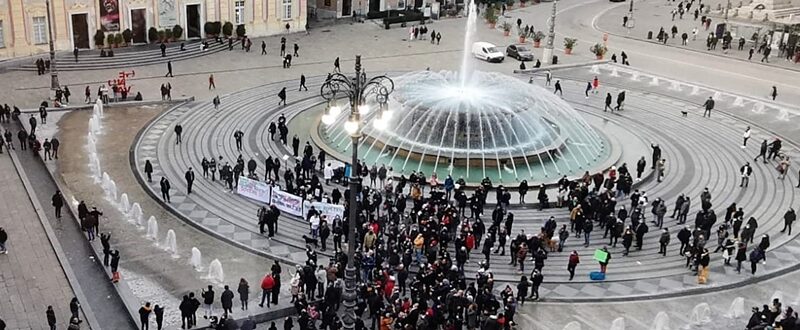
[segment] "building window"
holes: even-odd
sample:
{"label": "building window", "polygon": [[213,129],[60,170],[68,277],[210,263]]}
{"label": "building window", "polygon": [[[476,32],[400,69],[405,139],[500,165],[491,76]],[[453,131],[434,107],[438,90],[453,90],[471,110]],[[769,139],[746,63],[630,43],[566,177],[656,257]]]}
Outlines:
{"label": "building window", "polygon": [[282,0],[282,9],[283,7],[282,14],[282,19],[287,20],[293,19],[292,18],[292,0]]}
{"label": "building window", "polygon": [[32,25],[33,29],[33,38],[34,44],[47,44],[47,36],[46,17],[42,16],[38,17],[33,17]]}
{"label": "building window", "polygon": [[236,24],[244,24],[245,22],[245,12],[244,14],[245,6],[245,2],[243,1],[235,1],[234,10],[234,16],[235,14],[234,20]]}
{"label": "building window", "polygon": [[5,48],[4,37],[3,21],[1,19],[0,21],[0,48]]}
{"label": "building window", "polygon": [[331,0],[324,0],[324,6],[327,7],[331,7]]}

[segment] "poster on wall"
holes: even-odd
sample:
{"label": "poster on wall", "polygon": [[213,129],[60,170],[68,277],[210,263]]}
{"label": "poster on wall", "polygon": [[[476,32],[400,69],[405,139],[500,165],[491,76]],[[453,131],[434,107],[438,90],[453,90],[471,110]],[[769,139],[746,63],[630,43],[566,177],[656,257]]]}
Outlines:
{"label": "poster on wall", "polygon": [[158,5],[158,16],[159,26],[163,28],[172,27],[177,24],[177,17],[176,13],[175,0],[159,0]]}
{"label": "poster on wall", "polygon": [[100,0],[100,25],[103,31],[107,32],[114,31],[120,31],[120,11],[119,4],[118,0]]}

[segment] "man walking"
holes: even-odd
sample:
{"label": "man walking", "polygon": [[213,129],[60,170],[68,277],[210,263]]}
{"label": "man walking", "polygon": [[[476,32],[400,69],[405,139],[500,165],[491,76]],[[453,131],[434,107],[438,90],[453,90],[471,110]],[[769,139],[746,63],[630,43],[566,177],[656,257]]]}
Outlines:
{"label": "man walking", "polygon": [[178,124],[177,124],[174,129],[174,131],[176,135],[176,144],[178,144],[182,143],[181,135],[182,133],[182,125]]}
{"label": "man walking", "polygon": [[340,65],[340,61],[339,57],[337,57],[334,62],[334,72],[341,72]]}
{"label": "man walking", "polygon": [[768,143],[766,139],[764,139],[761,144],[759,154],[754,158],[754,162],[758,160],[758,158],[762,158],[763,162],[763,163],[767,164],[767,159]]}
{"label": "man walking", "polygon": [[752,168],[749,163],[750,162],[746,162],[740,169],[741,179],[740,187],[747,187],[749,184],[749,178],[752,173]]}
{"label": "man walking", "polygon": [[166,75],[165,73],[165,77],[173,77],[173,73],[171,60],[170,62],[169,60],[167,63],[167,69],[168,71]]}
{"label": "man walking", "polygon": [[168,203],[170,203],[170,198],[169,191],[171,188],[169,181],[164,177],[162,177],[160,183],[160,187],[162,195],[162,198]]}
{"label": "man walking", "polygon": [[235,141],[236,145],[237,151],[241,151],[242,149],[242,145],[243,133],[241,130],[237,130],[234,134]]}
{"label": "man walking", "polygon": [[266,42],[262,40],[261,48],[262,50],[261,55],[267,55],[267,51],[266,50],[267,46]]}
{"label": "man walking", "polygon": [[613,113],[614,109],[612,106],[611,108],[611,106],[613,98],[611,94],[612,93],[607,93],[607,95],[605,99],[605,103],[604,112],[606,112],[609,108]]}
{"label": "man walking", "polygon": [[706,117],[706,114],[710,119],[711,111],[713,110],[715,103],[715,102],[711,96],[705,101],[705,102],[703,105],[705,110],[704,111],[703,117]]}
{"label": "man walking", "polygon": [[563,91],[560,82],[560,80],[557,80],[554,85],[554,94],[558,93],[561,96],[563,96]]}
{"label": "man walking", "polygon": [[63,197],[60,191],[58,189],[52,197],[52,206],[54,207],[55,211],[55,215],[57,219],[61,219],[61,208],[63,207],[64,201]]}
{"label": "man walking", "polygon": [[294,43],[293,50],[293,56],[295,57],[299,57],[298,50],[299,52],[299,45],[296,43]]}
{"label": "man walking", "polygon": [[278,95],[279,99],[280,99],[278,105],[279,105],[283,104],[285,107],[286,103],[286,88],[284,87],[279,91]]}
{"label": "man walking", "polygon": [[796,220],[796,214],[794,210],[790,207],[788,211],[784,214],[784,223],[785,225],[781,232],[782,233],[788,229],[788,235],[791,235],[792,227],[793,222]]}
{"label": "man walking", "polygon": [[212,74],[211,73],[208,79],[208,88],[209,90],[214,89],[216,88],[214,79],[214,75]]}
{"label": "man walking", "polygon": [[306,86],[306,78],[303,73],[302,75],[301,73],[300,82],[300,86],[298,90],[299,91],[300,91],[304,89],[306,90],[304,91],[308,91],[308,89]]}
{"label": "man walking", "polygon": [[185,177],[187,185],[187,194],[191,194],[193,182],[195,178],[195,175],[191,166],[189,168],[185,174]]}

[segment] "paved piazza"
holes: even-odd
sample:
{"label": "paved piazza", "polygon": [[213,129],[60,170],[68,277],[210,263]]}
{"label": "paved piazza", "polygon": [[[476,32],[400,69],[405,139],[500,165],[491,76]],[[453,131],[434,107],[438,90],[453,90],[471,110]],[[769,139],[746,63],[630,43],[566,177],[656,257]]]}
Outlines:
{"label": "paved piazza", "polygon": [[[85,59],[60,73],[61,82],[70,86],[73,102],[63,111],[51,111],[49,123],[36,128],[38,139],[58,137],[63,145],[61,159],[45,162],[16,148],[14,161],[2,161],[3,180],[19,189],[6,189],[11,198],[0,211],[0,226],[8,230],[10,254],[0,256],[0,317],[10,329],[45,328],[44,306],[54,305],[60,326],[69,320],[69,297],[85,299],[81,317],[86,328],[107,329],[139,326],[138,310],[146,300],[166,306],[165,329],[180,329],[180,297],[211,284],[217,292],[215,308],[220,315],[223,284],[236,293],[240,277],[250,283],[249,311],[240,311],[239,294],[235,293],[232,316],[240,321],[251,314],[262,322],[297,314],[290,302],[296,265],[306,264],[309,223],[302,217],[282,212],[274,239],[259,233],[257,210],[264,204],[230,191],[222,182],[203,178],[201,160],[214,158],[235,165],[237,157],[256,161],[258,178],[263,178],[265,158],[281,159],[280,175],[301,165],[301,158],[292,157],[292,138],[299,138],[300,154],[308,141],[316,155],[321,146],[330,162],[349,162],[351,149],[324,143],[331,134],[321,122],[327,103],[319,93],[338,56],[344,75],[352,76],[355,54],[362,55],[367,78],[383,74],[395,79],[411,72],[460,70],[465,18],[449,18],[427,25],[443,35],[440,46],[426,40],[408,41],[408,28],[383,29],[377,22],[312,24],[308,34],[286,34],[288,49],[297,42],[301,52],[285,70],[277,53],[280,36],[266,38],[269,55],[260,55],[260,39],[254,41],[251,53],[217,46],[207,53],[195,52],[170,56],[175,77],[165,79],[166,63],[154,49],[93,63]],[[677,25],[681,33],[701,24],[689,16],[673,24],[669,12],[677,3],[636,1],[636,26],[629,30],[619,26],[630,5],[602,0],[559,0],[555,44],[559,65],[519,71],[519,62],[510,58],[496,65],[468,58],[475,70],[496,72],[543,88],[549,97],[554,87],[544,81],[547,68],[564,89],[562,98],[597,134],[598,152],[594,160],[569,164],[568,156],[556,162],[561,167],[491,168],[493,184],[515,187],[525,178],[531,186],[523,206],[514,187],[508,210],[515,217],[505,250],[520,231],[537,235],[550,217],[569,230],[570,212],[567,208],[538,209],[535,204],[539,185],[544,183],[551,202],[558,193],[556,183],[563,174],[574,180],[626,164],[635,179],[638,159],[648,160],[641,179],[632,184],[648,198],[644,212],[649,230],[639,251],[634,244],[625,256],[622,237],[614,248],[596,220],[587,245],[571,231],[562,252],[550,252],[544,262],[539,300],[515,304],[517,329],[731,329],[745,327],[752,306],[761,306],[779,297],[785,307],[799,307],[800,229],[784,234],[784,214],[800,202],[798,164],[792,164],[783,180],[777,172],[778,160],[754,161],[762,141],[782,140],[781,154],[794,163],[800,158],[800,65],[777,57],[766,63],[747,60],[746,51],[706,50],[704,32],[682,47],[678,38],[666,45],[646,40],[647,31]],[[699,284],[694,271],[688,269],[676,235],[684,226],[671,216],[679,194],[692,198],[686,225],[693,228],[707,187],[717,219],[704,246],[710,250],[707,283]],[[102,245],[82,240],[76,215],[53,218],[50,195],[61,188],[70,211],[76,212],[79,199],[104,211],[100,231],[113,233],[112,248],[121,251],[121,283],[94,286],[112,274],[101,265]],[[22,123],[2,123],[2,131],[30,130],[29,117],[47,94],[48,76],[34,76],[29,67],[6,63],[7,70],[0,74],[0,101],[23,108]],[[129,82],[148,101],[158,101],[160,85],[171,83],[173,103],[108,105],[102,114],[80,104],[87,85],[94,97],[98,86],[121,70],[137,72]],[[758,222],[753,244],[747,246],[741,273],[736,272],[736,259],[726,266],[717,247],[717,230],[732,203]],[[515,256],[508,250],[504,255],[491,253],[494,296],[499,299],[508,286],[516,297],[521,275],[530,276],[535,264],[528,251],[524,274],[510,264]],[[546,33],[551,2],[510,9],[502,19],[512,23],[518,19]],[[259,308],[261,278],[276,261],[283,265],[278,306]],[[670,236],[666,257],[659,254],[661,231],[653,222],[650,203],[660,197],[668,206],[664,224]],[[588,48],[606,35],[610,54],[628,54],[631,65],[596,60]],[[489,41],[503,48],[517,40],[490,29],[479,19],[474,41]],[[469,284],[482,275],[478,263],[484,259],[482,240],[464,267],[463,276]],[[600,270],[593,254],[605,245],[612,255],[604,281],[591,280],[588,273]],[[770,245],[753,276],[749,256],[766,234]],[[605,95],[625,91],[623,111],[603,112]],[[268,126],[285,116],[288,144],[270,139]],[[651,166],[652,145],[659,145],[665,164],[663,181]],[[389,156],[366,153],[376,142],[364,141],[360,149],[368,164],[380,166]],[[481,216],[488,230],[497,201],[492,189]],[[10,221],[39,213],[43,226],[22,226]],[[20,280],[48,271],[56,274],[36,287]],[[740,187],[740,168],[748,161],[753,168],[748,188]],[[159,181],[163,176],[171,182],[171,203],[162,201]],[[429,177],[433,164],[423,164],[392,172],[398,177],[422,168]],[[574,55],[563,54],[563,37],[578,39]],[[317,250],[318,264],[327,266],[334,257],[332,250]],[[581,256],[571,280],[567,267],[573,249]],[[347,186],[322,182],[323,193],[344,192]],[[703,104],[710,96],[716,103],[710,118],[703,117]],[[441,184],[449,170],[443,160],[434,168]],[[196,177],[189,195],[184,173],[192,166]],[[599,78],[598,93],[585,94],[586,84]],[[563,149],[584,150],[576,141],[566,140]],[[243,131],[242,150],[238,151],[233,133]],[[145,160],[152,162],[152,182],[146,181]],[[421,269],[413,261],[407,286]],[[300,74],[305,75],[308,91],[298,91]],[[615,203],[632,211],[628,195]],[[202,251],[202,261],[195,265],[192,248]],[[465,190],[470,197],[478,182],[470,180]],[[741,146],[745,129],[752,130],[746,147]],[[447,252],[454,261],[459,253],[450,243]],[[279,91],[286,89],[286,105],[279,105]],[[176,142],[175,126],[182,126],[181,144]],[[779,93],[775,101],[768,95],[774,85]],[[60,286],[51,297],[39,292]],[[207,84],[212,73],[216,84],[213,90]],[[416,228],[409,216],[399,220]],[[533,49],[536,58],[542,57],[542,48]],[[503,155],[489,153],[499,164]],[[58,54],[66,62],[71,54]]]}

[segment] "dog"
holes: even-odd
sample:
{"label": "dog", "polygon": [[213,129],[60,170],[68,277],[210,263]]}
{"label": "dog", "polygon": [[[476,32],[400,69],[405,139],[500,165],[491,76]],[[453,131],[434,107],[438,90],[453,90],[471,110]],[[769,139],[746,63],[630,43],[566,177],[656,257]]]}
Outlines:
{"label": "dog", "polygon": [[688,115],[688,111],[681,111],[682,117],[687,117]]}
{"label": "dog", "polygon": [[318,239],[312,237],[306,236],[308,235],[303,235],[302,237],[304,240],[306,245],[314,245],[314,247],[318,247]]}

